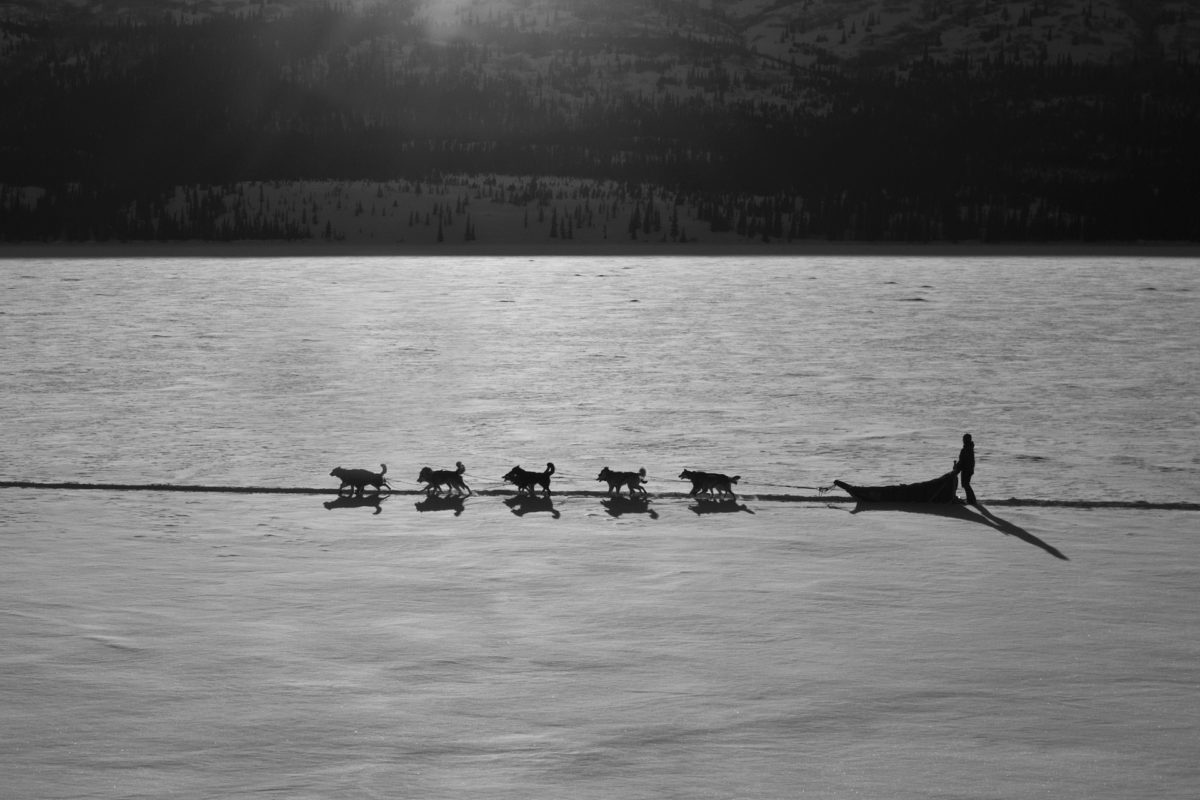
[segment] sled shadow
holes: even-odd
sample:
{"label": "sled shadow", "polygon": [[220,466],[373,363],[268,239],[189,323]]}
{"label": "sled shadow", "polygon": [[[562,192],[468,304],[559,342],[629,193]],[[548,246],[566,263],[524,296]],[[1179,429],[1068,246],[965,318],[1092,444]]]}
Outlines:
{"label": "sled shadow", "polygon": [[364,496],[339,496],[335,500],[326,502],[322,505],[328,510],[353,508],[374,507],[376,516],[382,512],[382,503],[387,499],[388,495],[375,494]]}
{"label": "sled shadow", "polygon": [[748,506],[733,499],[704,499],[696,498],[696,503],[689,506],[689,509],[698,515],[718,513],[730,513],[743,512],[755,514]]}
{"label": "sled shadow", "polygon": [[881,503],[859,501],[850,513],[855,514],[865,511],[897,511],[938,516],[981,524],[1031,544],[1062,560],[1070,560],[1061,551],[1024,529],[995,515],[982,505],[976,505],[977,511],[966,505],[957,503]]}
{"label": "sled shadow", "polygon": [[628,498],[619,496],[602,500],[601,503],[610,516],[617,518],[625,514],[646,514],[652,519],[658,519],[658,513],[649,507],[649,500],[641,497]]}
{"label": "sled shadow", "polygon": [[523,516],[530,513],[543,512],[549,512],[555,520],[561,516],[559,511],[554,508],[552,498],[545,496],[518,495],[504,500],[505,504],[511,509],[514,515]]}
{"label": "sled shadow", "polygon": [[465,509],[464,496],[444,496],[430,495],[413,505],[419,513],[442,511],[453,511],[456,517],[462,514]]}

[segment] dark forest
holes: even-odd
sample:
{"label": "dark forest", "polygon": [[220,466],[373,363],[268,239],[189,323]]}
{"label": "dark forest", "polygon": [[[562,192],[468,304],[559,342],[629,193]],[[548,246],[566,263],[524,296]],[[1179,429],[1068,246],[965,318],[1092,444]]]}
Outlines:
{"label": "dark forest", "polygon": [[[251,14],[187,22],[8,24],[0,84],[0,210],[5,241],[208,238],[214,230],[202,207],[193,208],[186,223],[164,219],[165,200],[176,188],[309,179],[432,181],[444,174],[565,176],[651,187],[702,208],[713,230],[736,225],[735,213],[757,216],[747,235],[875,241],[1200,241],[1196,179],[1200,174],[1200,67],[1165,55],[1104,64],[914,56],[901,67],[822,63],[804,67],[768,62],[718,42],[675,36],[550,38],[499,24],[452,41],[433,42],[400,6],[366,11],[324,7],[273,20]],[[239,230],[249,238],[296,238],[307,234],[286,219]],[[628,91],[629,77],[657,75],[648,91]],[[33,202],[22,187],[40,187]]]}

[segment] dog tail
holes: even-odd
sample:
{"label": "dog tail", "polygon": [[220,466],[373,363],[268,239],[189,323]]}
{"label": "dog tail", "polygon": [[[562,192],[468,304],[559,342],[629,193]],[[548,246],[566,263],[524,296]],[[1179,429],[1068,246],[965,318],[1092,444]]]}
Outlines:
{"label": "dog tail", "polygon": [[381,470],[380,475],[382,475],[386,473],[387,472],[387,468],[386,464],[381,464]]}
{"label": "dog tail", "polygon": [[465,471],[465,467],[462,461],[458,461],[456,464],[458,474],[463,474]]}
{"label": "dog tail", "polygon": [[555,465],[551,462],[547,462],[547,475],[553,475],[555,472]]}

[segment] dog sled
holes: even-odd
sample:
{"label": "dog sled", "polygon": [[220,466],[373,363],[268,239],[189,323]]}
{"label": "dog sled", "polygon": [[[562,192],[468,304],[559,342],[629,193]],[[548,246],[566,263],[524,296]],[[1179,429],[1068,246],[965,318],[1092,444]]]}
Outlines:
{"label": "dog sled", "polygon": [[842,489],[855,499],[864,502],[887,503],[954,503],[957,499],[956,493],[958,482],[956,471],[952,471],[937,478],[917,483],[876,486],[861,486],[835,480],[834,485]]}

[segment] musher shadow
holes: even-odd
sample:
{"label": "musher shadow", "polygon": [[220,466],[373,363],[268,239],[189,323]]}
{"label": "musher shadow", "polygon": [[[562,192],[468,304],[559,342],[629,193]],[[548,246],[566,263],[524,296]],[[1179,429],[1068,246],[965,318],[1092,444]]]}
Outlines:
{"label": "musher shadow", "polygon": [[898,511],[931,515],[978,523],[1019,539],[1042,549],[1051,555],[1062,560],[1070,560],[1061,551],[1024,529],[995,515],[981,504],[975,505],[979,512],[972,510],[969,506],[958,503],[884,503],[859,501],[850,513],[855,514],[865,511]]}
{"label": "musher shadow", "polygon": [[607,513],[616,519],[625,514],[646,514],[652,519],[658,519],[658,513],[649,507],[649,500],[642,497],[626,497],[616,496],[600,501]]}
{"label": "musher shadow", "polygon": [[418,512],[453,511],[456,517],[461,515],[465,509],[464,496],[454,495],[447,496],[427,495],[423,500],[416,502],[414,506]]}
{"label": "musher shadow", "polygon": [[387,493],[361,496],[338,496],[335,500],[326,502],[322,505],[328,510],[353,508],[374,507],[376,516],[382,512],[382,504],[388,497]]}
{"label": "musher shadow", "polygon": [[520,516],[537,512],[549,512],[555,520],[561,516],[559,511],[554,508],[552,499],[548,496],[517,495],[504,500],[505,504],[511,509],[513,514]]}

